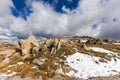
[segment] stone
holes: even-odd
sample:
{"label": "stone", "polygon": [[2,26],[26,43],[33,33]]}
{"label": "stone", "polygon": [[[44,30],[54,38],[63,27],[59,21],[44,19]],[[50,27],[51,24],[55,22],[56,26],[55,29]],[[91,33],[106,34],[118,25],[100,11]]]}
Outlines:
{"label": "stone", "polygon": [[6,48],[11,47],[16,47],[17,45],[11,42],[4,41],[0,40],[0,46],[1,48],[6,47]]}
{"label": "stone", "polygon": [[31,52],[34,57],[35,57],[36,53],[37,55],[39,51],[39,48],[37,47],[33,47]]}
{"label": "stone", "polygon": [[59,40],[57,39],[55,39],[55,44],[54,45],[57,49],[58,43],[59,45]]}
{"label": "stone", "polygon": [[51,53],[56,53],[56,51],[55,47],[52,47]]}
{"label": "stone", "polygon": [[38,65],[42,65],[45,61],[46,60],[48,59],[45,58],[40,58],[33,60],[32,64],[33,63],[34,63]]}
{"label": "stone", "polygon": [[0,55],[4,55],[4,58],[10,58],[17,50],[17,48],[2,48],[0,51]]}
{"label": "stone", "polygon": [[90,48],[85,45],[87,44],[84,44],[83,47],[85,50],[90,51],[91,49]]}
{"label": "stone", "polygon": [[59,50],[61,47],[61,41],[57,39],[55,39],[55,45],[54,43],[56,50]]}
{"label": "stone", "polygon": [[30,42],[25,40],[20,40],[19,42],[21,50],[22,50],[22,55],[24,56],[28,54],[30,54],[31,46],[32,46]]}
{"label": "stone", "polygon": [[48,48],[54,46],[54,42],[55,44],[54,40],[50,39],[46,41],[46,45]]}
{"label": "stone", "polygon": [[61,47],[61,42],[59,41],[56,49],[59,50]]}
{"label": "stone", "polygon": [[30,36],[29,38],[28,36],[28,41],[33,45],[37,47],[39,47],[39,44],[34,36]]}
{"label": "stone", "polygon": [[9,64],[10,63],[10,59],[9,58],[5,58],[0,64],[0,67],[3,67]]}
{"label": "stone", "polygon": [[19,43],[21,51],[22,56],[24,56],[24,59],[28,57],[30,57],[34,54],[37,54],[39,50],[39,44],[35,38],[34,36],[30,36],[27,40],[20,40]]}
{"label": "stone", "polygon": [[39,44],[39,50],[43,51],[42,50],[45,44],[45,41],[40,41]]}

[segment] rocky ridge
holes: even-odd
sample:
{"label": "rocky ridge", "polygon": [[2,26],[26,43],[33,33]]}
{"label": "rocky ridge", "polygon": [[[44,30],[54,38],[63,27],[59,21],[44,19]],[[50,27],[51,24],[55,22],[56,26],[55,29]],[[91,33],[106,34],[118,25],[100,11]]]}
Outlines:
{"label": "rocky ridge", "polygon": [[[97,57],[101,58],[100,59],[99,61],[104,63],[111,60],[113,58],[120,58],[119,56],[120,54],[120,43],[115,41],[110,40],[106,40],[98,39],[90,37],[83,36],[83,37],[76,36],[70,37],[61,37],[45,40],[37,41],[34,36],[30,36],[28,39],[19,41],[18,44],[10,43],[11,42],[0,41],[0,73],[8,75],[7,77],[5,76],[4,76],[5,78],[3,79],[14,80],[15,80],[16,76],[18,76],[22,79],[26,78],[44,80],[83,80],[82,78],[73,76],[70,76],[66,74],[72,71],[76,72],[76,70],[70,67],[66,61],[66,58],[71,55],[72,55],[77,52]],[[104,54],[104,52],[97,52],[93,50],[89,47],[98,47],[106,49],[117,53],[118,54],[107,55],[109,54]],[[104,79],[103,78],[103,76],[93,77],[89,77],[88,80],[104,80],[108,79],[108,78],[112,80],[119,80],[119,73],[118,75],[114,75],[113,74],[114,79],[111,79],[111,77],[107,76],[108,77],[104,76]],[[114,76],[117,76],[117,79],[116,77]],[[100,62],[95,62],[98,63]]]}

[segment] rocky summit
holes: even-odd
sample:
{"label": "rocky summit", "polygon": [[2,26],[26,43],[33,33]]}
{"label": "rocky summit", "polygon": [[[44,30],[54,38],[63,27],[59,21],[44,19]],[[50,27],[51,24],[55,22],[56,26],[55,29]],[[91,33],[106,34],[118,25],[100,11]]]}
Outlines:
{"label": "rocky summit", "polygon": [[116,41],[99,39],[94,38],[86,36],[73,36],[61,37],[53,38],[45,40],[39,40],[39,41],[33,36],[31,36],[27,38],[29,39],[23,40],[19,40],[18,43],[13,43],[4,41],[0,41],[0,80],[120,80],[120,42]]}

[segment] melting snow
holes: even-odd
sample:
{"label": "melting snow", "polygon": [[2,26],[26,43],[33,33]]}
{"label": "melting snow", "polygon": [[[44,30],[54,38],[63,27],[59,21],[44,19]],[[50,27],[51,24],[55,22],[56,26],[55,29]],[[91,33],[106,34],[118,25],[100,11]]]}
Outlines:
{"label": "melting snow", "polygon": [[17,64],[7,66],[10,67],[11,67],[24,64],[24,62],[17,62]]}
{"label": "melting snow", "polygon": [[38,67],[34,66],[32,68],[34,69]]}
{"label": "melting snow", "polygon": [[[116,60],[112,59],[113,60],[109,61],[106,63],[99,62],[99,59],[101,58],[92,56],[85,54],[80,53],[76,53],[72,55],[67,57],[67,61],[69,66],[75,70],[77,71],[70,71],[69,73],[65,73],[69,76],[72,76],[81,78],[86,79],[88,79],[90,77],[105,76],[109,76],[117,74],[120,72],[120,59],[116,58]],[[100,63],[98,63],[94,62],[96,61]]]}
{"label": "melting snow", "polygon": [[22,62],[17,62],[18,66],[19,65],[25,64]]}
{"label": "melting snow", "polygon": [[87,39],[82,39],[79,41],[84,43],[88,41]]}
{"label": "melting snow", "polygon": [[116,55],[117,53],[107,50],[102,48],[94,47],[90,47],[90,49],[92,49],[94,51],[103,53],[107,53],[109,55],[113,54]]}
{"label": "melting snow", "polygon": [[17,73],[15,72],[10,73],[12,74],[8,74],[4,73],[0,74],[0,80],[4,80],[8,77],[13,76]]}

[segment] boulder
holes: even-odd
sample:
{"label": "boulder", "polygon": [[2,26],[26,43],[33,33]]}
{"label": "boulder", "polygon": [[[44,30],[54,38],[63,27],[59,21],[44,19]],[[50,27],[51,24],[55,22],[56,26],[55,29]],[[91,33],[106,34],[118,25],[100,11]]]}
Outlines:
{"label": "boulder", "polygon": [[49,49],[49,47],[53,47],[55,42],[54,40],[50,39],[48,40],[46,40],[46,45]]}
{"label": "boulder", "polygon": [[56,49],[59,50],[61,47],[61,41],[57,39],[55,39],[55,44],[54,44]]}
{"label": "boulder", "polygon": [[39,49],[39,44],[35,38],[34,36],[30,36],[27,40],[21,40],[19,41],[19,45],[21,49],[21,53],[24,57],[24,59],[32,56],[33,55],[38,53]]}
{"label": "boulder", "polygon": [[83,47],[85,50],[90,51],[91,49],[90,48],[85,45],[87,44],[84,44]]}
{"label": "boulder", "polygon": [[11,42],[4,41],[0,40],[0,48],[7,47],[5,48],[12,47],[16,47],[17,45]]}
{"label": "boulder", "polygon": [[0,48],[0,54],[5,60],[5,58],[9,58],[17,52],[19,50],[16,48]]}
{"label": "boulder", "polygon": [[10,63],[10,59],[9,58],[5,58],[0,64],[0,67],[3,67],[9,64]]}
{"label": "boulder", "polygon": [[56,51],[55,47],[52,47],[51,53],[56,53]]}
{"label": "boulder", "polygon": [[26,40],[20,40],[19,42],[22,53],[23,57],[24,56],[28,54],[30,54],[31,49],[31,45],[32,46],[30,42]]}
{"label": "boulder", "polygon": [[34,63],[40,66],[41,65],[48,59],[46,58],[37,58],[39,59],[34,59],[32,63]]}
{"label": "boulder", "polygon": [[30,36],[30,38],[29,36],[27,41],[31,43],[33,45],[39,48],[39,44],[34,36]]}

